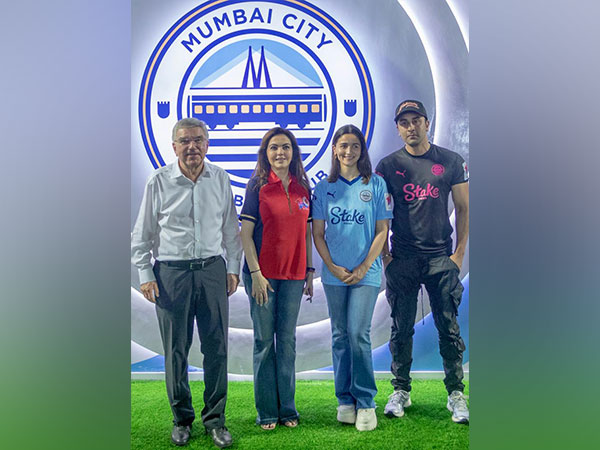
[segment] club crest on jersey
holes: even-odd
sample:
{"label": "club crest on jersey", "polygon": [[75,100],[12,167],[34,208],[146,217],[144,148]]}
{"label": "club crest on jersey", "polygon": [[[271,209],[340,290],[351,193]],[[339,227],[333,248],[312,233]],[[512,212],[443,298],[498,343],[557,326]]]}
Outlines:
{"label": "club crest on jersey", "polygon": [[305,197],[301,198],[303,199],[297,199],[297,202],[299,210],[308,209],[309,209],[309,202],[307,198]]}
{"label": "club crest on jersey", "polygon": [[438,176],[442,175],[445,171],[445,167],[443,165],[439,164],[434,164],[431,169],[432,174]]}
{"label": "club crest on jersey", "polygon": [[155,169],[176,160],[170,145],[172,128],[177,119],[195,117],[205,121],[209,129],[210,144],[206,159],[227,171],[230,177],[237,206],[257,162],[257,151],[265,131],[278,125],[293,132],[301,149],[301,156],[310,181],[315,185],[324,177],[319,162],[326,156],[335,129],[344,124],[353,123],[364,133],[368,146],[372,138],[375,116],[375,104],[373,84],[362,53],[344,27],[326,12],[303,0],[210,0],[201,4],[174,21],[150,54],[140,85],[138,105],[139,131],[149,158]]}
{"label": "club crest on jersey", "polygon": [[361,200],[365,202],[367,202],[371,201],[372,197],[372,192],[368,190],[362,190],[359,195]]}

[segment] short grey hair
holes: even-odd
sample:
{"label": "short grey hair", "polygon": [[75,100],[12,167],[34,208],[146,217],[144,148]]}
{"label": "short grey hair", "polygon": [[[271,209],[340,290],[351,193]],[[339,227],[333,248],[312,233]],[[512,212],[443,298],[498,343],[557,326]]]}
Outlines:
{"label": "short grey hair", "polygon": [[172,133],[172,141],[175,142],[177,133],[178,130],[184,128],[193,128],[200,127],[203,131],[208,140],[208,131],[207,126],[205,122],[196,118],[185,118],[180,120],[174,125]]}

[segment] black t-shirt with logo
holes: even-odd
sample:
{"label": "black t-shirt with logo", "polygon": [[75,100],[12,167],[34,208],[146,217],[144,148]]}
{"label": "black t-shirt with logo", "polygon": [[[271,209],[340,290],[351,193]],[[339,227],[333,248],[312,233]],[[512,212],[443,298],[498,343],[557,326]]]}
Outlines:
{"label": "black t-shirt with logo", "polygon": [[422,156],[412,156],[404,147],[382,159],[377,166],[376,171],[386,182],[388,190],[394,201],[392,228],[392,252],[397,258],[403,254],[422,254],[433,257],[452,254],[452,227],[450,223],[448,211],[448,198],[453,185],[468,182],[468,170],[464,159],[456,152],[431,144],[429,150]]}

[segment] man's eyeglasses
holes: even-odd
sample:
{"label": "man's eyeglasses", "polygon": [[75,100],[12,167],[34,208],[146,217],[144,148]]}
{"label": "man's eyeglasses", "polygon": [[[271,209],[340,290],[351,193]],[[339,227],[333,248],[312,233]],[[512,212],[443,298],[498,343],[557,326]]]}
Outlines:
{"label": "man's eyeglasses", "polygon": [[176,142],[182,145],[188,145],[192,142],[193,142],[200,145],[206,142],[206,138],[202,137],[203,136],[199,136],[191,139],[189,138],[181,138],[176,140]]}

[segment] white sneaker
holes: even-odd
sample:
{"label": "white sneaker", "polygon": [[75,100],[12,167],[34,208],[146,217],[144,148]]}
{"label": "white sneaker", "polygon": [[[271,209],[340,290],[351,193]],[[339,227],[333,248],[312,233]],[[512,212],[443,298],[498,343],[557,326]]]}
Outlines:
{"label": "white sneaker", "polygon": [[462,392],[458,391],[454,391],[448,396],[447,409],[452,412],[452,420],[456,423],[469,423],[469,411],[466,402],[466,398]]}
{"label": "white sneaker", "polygon": [[354,404],[347,404],[345,405],[341,405],[337,407],[337,420],[342,423],[353,424],[356,422],[356,409]]}
{"label": "white sneaker", "polygon": [[389,397],[388,403],[386,405],[384,409],[384,413],[388,418],[401,417],[404,415],[404,408],[411,406],[410,393],[406,391],[402,390],[395,390]]}
{"label": "white sneaker", "polygon": [[375,429],[377,425],[377,418],[375,412],[375,408],[359,408],[357,411],[356,421],[355,425],[358,431],[370,431]]}

